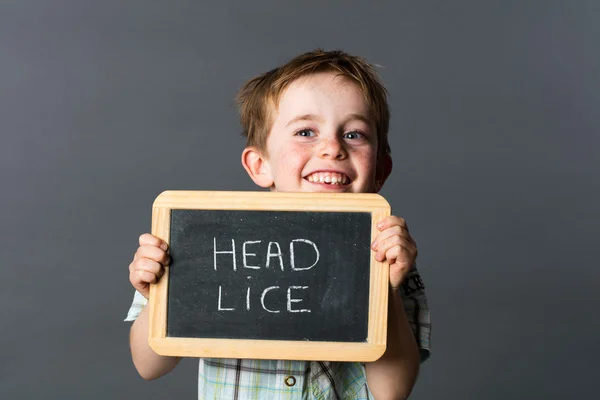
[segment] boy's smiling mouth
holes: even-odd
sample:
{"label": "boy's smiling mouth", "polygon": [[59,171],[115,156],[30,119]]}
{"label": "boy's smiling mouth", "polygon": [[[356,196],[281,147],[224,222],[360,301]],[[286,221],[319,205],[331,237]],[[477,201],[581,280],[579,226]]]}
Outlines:
{"label": "boy's smiling mouth", "polygon": [[339,172],[332,172],[319,171],[309,174],[303,178],[313,183],[323,183],[332,185],[336,185],[340,186],[350,184],[351,180],[348,176],[343,173]]}

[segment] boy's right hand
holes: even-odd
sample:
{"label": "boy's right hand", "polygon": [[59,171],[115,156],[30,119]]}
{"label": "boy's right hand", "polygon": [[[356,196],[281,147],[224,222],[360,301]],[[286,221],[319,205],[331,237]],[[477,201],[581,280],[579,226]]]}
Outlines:
{"label": "boy's right hand", "polygon": [[167,252],[168,248],[168,244],[158,237],[145,233],[139,237],[139,247],[134,255],[134,259],[129,266],[130,275],[129,276],[130,281],[134,288],[148,300],[149,295],[149,287],[151,283],[157,282],[164,272],[164,266],[169,264],[170,258]]}

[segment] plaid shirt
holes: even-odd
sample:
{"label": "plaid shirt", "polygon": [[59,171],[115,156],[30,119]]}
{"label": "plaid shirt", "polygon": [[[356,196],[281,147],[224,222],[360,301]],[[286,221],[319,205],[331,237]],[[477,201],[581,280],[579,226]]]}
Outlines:
{"label": "plaid shirt", "polygon": [[[198,392],[198,399],[230,399],[235,400],[258,399],[263,400],[308,399],[329,400],[338,399],[358,400],[374,399],[367,386],[364,364],[356,362],[323,362],[237,359],[199,359]],[[417,271],[414,267],[405,280],[401,289],[405,311],[419,347],[422,362],[428,358],[430,350],[430,316],[423,283]],[[137,290],[125,321],[134,321],[148,301]]]}

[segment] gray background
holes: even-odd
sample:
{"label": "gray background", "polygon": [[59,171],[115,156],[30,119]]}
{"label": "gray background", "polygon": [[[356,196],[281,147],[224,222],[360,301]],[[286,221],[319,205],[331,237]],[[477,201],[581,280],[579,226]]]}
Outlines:
{"label": "gray background", "polygon": [[311,1],[41,1],[0,1],[0,258],[0,399],[196,398],[196,362],[187,359],[172,374],[148,384],[136,375],[128,350],[128,323],[122,322],[133,295],[127,271],[140,234],[150,230],[151,202],[164,189],[256,190],[238,162],[243,145],[232,99],[244,81],[314,47],[342,48],[385,67],[380,70],[391,95],[391,142],[396,166],[382,194],[389,200],[395,213],[406,218],[420,248],[419,265],[428,291],[434,326],[432,358],[424,364],[412,399],[595,398],[600,350],[598,242],[600,213],[600,50],[600,3],[596,1],[484,1],[478,0],[369,2]]}

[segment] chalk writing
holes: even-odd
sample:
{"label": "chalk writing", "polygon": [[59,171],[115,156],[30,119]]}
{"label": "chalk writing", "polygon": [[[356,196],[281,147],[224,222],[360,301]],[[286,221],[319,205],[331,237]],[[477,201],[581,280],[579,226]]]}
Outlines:
{"label": "chalk writing", "polygon": [[[320,253],[318,247],[313,241],[302,238],[294,239],[289,242],[289,269],[292,271],[306,271],[311,269],[316,266],[320,258]],[[304,299],[300,296],[301,291],[309,290],[309,286],[300,286],[292,285],[287,288],[286,295],[286,311],[290,313],[309,313],[312,311],[308,308],[302,308],[301,304]],[[259,256],[251,248],[252,245],[260,244],[262,240],[249,240],[242,243],[242,252],[243,268],[259,270],[262,266],[257,264],[261,260],[256,260]],[[216,272],[218,269],[217,255],[231,255],[231,263],[233,271],[237,271],[236,256],[236,248],[235,239],[231,239],[231,249],[222,249],[226,247],[224,246],[217,249],[217,238],[213,237],[213,267]],[[263,265],[266,269],[271,267],[271,259],[276,258],[279,263],[281,271],[285,270],[282,251],[279,243],[275,241],[269,241]],[[305,251],[314,251],[315,260],[309,265],[298,265],[296,258],[296,246],[303,245]],[[281,289],[280,286],[270,286],[261,291],[260,297],[260,303],[263,310],[269,313],[279,313],[282,311],[267,305],[267,295],[274,290],[275,293]],[[224,288],[220,284],[218,288],[217,311],[235,311],[235,307],[228,307],[224,306]],[[246,287],[246,311],[250,311],[251,307],[251,286]]]}

